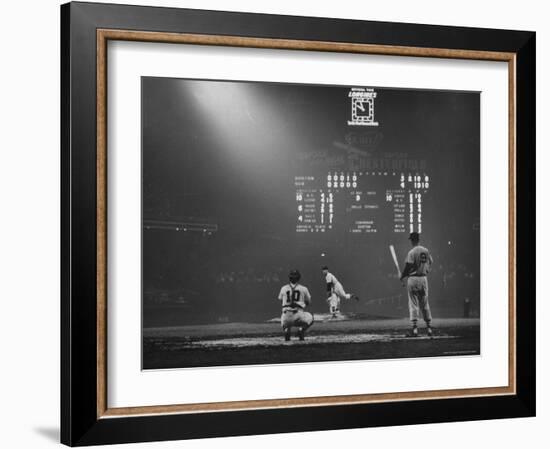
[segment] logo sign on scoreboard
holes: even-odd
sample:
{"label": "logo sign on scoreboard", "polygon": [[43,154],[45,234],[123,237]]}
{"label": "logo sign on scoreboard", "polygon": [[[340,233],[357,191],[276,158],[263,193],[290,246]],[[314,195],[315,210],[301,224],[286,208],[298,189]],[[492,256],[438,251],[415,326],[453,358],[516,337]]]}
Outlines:
{"label": "logo sign on scoreboard", "polygon": [[348,125],[353,126],[379,126],[378,122],[375,121],[374,102],[377,95],[374,89],[366,88],[352,88],[349,93],[349,96],[351,100],[351,120],[348,121]]}

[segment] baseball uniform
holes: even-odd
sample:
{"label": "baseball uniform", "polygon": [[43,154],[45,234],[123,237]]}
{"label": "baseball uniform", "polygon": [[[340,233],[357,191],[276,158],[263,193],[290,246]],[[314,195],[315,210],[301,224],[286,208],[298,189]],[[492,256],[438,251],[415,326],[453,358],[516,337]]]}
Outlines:
{"label": "baseball uniform", "polygon": [[332,273],[328,272],[326,275],[326,281],[327,291],[330,295],[327,300],[329,304],[330,313],[335,314],[339,312],[341,299],[350,299],[351,295],[352,294],[346,293],[342,285],[338,280]]}
{"label": "baseball uniform", "polygon": [[313,322],[313,315],[310,313],[305,311],[305,309],[311,302],[311,296],[309,290],[304,285],[288,283],[281,288],[278,298],[282,304],[281,326],[285,329],[289,329],[293,327],[308,328]]}
{"label": "baseball uniform", "polygon": [[417,245],[411,249],[407,255],[406,263],[410,265],[411,269],[408,275],[407,285],[409,305],[410,320],[416,322],[419,318],[420,312],[426,324],[432,320],[428,299],[428,287],[427,274],[429,273],[433,260],[428,250],[424,246]]}

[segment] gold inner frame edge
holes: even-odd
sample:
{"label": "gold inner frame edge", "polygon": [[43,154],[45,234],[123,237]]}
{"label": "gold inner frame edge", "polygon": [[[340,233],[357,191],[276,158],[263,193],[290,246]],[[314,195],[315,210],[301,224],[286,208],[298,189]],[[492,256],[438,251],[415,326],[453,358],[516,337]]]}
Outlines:
{"label": "gold inner frame edge", "polygon": [[[516,157],[516,53],[457,49],[432,48],[301,40],[242,37],[238,36],[153,32],[111,29],[98,29],[96,33],[97,79],[97,153],[96,160],[97,182],[97,274],[97,418],[113,418],[125,416],[188,413],[198,413],[279,408],[344,405],[417,400],[512,395],[516,393]],[[108,408],[107,395],[107,231],[107,44],[109,40],[241,47],[309,51],[352,53],[398,56],[477,60],[508,62],[509,79],[508,85],[509,181],[508,193],[509,199],[509,271],[509,327],[508,386],[496,387],[351,395],[203,403]]]}

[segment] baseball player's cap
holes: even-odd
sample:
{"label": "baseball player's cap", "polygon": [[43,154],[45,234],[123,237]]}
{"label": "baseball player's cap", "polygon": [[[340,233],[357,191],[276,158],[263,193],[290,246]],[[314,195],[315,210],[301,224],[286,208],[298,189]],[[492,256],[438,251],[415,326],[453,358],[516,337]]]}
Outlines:
{"label": "baseball player's cap", "polygon": [[328,270],[328,267],[329,266],[325,265],[324,266],[323,265],[321,269],[324,270]]}
{"label": "baseball player's cap", "polygon": [[289,274],[289,279],[292,283],[296,283],[297,282],[301,279],[301,275],[299,271],[296,269],[292,270],[291,270]]}
{"label": "baseball player's cap", "polygon": [[413,232],[409,235],[408,239],[414,241],[419,241],[420,237],[420,234],[417,232]]}

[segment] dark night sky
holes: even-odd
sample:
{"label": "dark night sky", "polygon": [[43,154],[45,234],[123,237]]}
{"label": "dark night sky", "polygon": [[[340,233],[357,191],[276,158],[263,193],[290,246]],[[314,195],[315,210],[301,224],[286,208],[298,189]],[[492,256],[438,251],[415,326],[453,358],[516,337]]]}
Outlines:
{"label": "dark night sky", "polygon": [[[289,268],[297,267],[302,271],[304,283],[318,296],[323,295],[319,266],[327,262],[348,287],[364,297],[391,294],[391,288],[379,277],[392,269],[387,246],[393,242],[401,259],[407,249],[406,235],[392,233],[390,222],[376,235],[352,235],[343,232],[319,235],[297,234],[294,176],[311,174],[321,177],[330,169],[346,170],[349,160],[346,144],[369,154],[367,158],[380,159],[404,158],[426,162],[426,168],[418,172],[429,174],[432,186],[424,204],[423,242],[440,262],[447,264],[464,264],[479,274],[479,233],[471,228],[479,219],[479,93],[465,92],[376,88],[375,117],[379,127],[349,127],[347,121],[350,117],[349,86],[330,86],[193,80],[144,77],[142,81],[143,165],[143,219],[195,220],[218,224],[220,230],[212,236],[170,231],[144,231],[143,270],[144,290],[178,290],[187,302],[213,319],[225,313],[225,309],[238,295],[245,308],[263,316],[277,311],[275,298]],[[246,286],[239,288],[219,282],[220,273],[245,272]],[[259,277],[259,272],[277,273],[281,281],[251,286],[249,279]],[[319,298],[319,307],[324,310],[324,302]]]}

